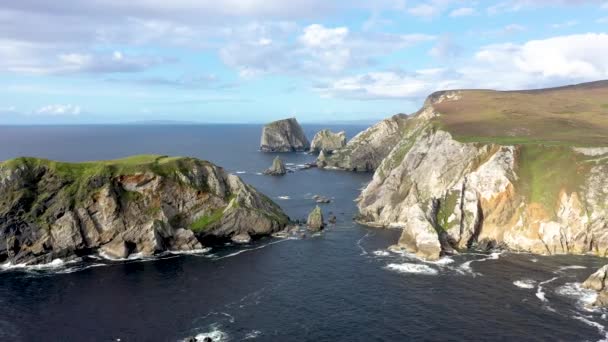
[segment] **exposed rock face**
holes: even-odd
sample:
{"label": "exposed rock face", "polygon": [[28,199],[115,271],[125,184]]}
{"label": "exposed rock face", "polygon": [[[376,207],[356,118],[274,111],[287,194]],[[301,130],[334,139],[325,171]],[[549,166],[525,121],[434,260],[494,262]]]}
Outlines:
{"label": "exposed rock face", "polygon": [[286,168],[283,162],[278,156],[274,158],[272,166],[268,169],[264,171],[264,174],[268,175],[279,176],[285,175],[287,172]]}
{"label": "exposed rock face", "polygon": [[322,210],[319,206],[316,206],[313,210],[309,215],[307,221],[308,228],[314,231],[318,231],[324,228],[324,220]]}
{"label": "exposed rock face", "polygon": [[586,149],[535,144],[509,146],[489,143],[465,143],[455,140],[450,133],[441,129],[434,119],[441,115],[434,108],[435,103],[457,100],[459,95],[454,92],[443,92],[430,97],[422,110],[407,120],[401,138],[375,172],[373,179],[358,198],[360,221],[369,225],[402,228],[400,246],[427,259],[437,259],[441,253],[449,253],[474,247],[482,248],[503,247],[514,250],[545,254],[571,253],[575,254],[588,253],[604,256],[608,254],[608,168],[608,152],[604,149]]}
{"label": "exposed rock face", "polygon": [[597,271],[590,276],[582,285],[582,287],[598,292],[598,296],[593,304],[595,306],[608,307],[608,288],[607,284],[608,270],[608,265],[605,265]]}
{"label": "exposed rock face", "polygon": [[202,248],[199,240],[209,236],[230,238],[241,234],[266,235],[280,230],[290,221],[276,204],[237,177],[208,162],[189,158],[171,158],[156,156],[140,156],[122,160],[73,164],[30,158],[20,158],[0,163],[0,262],[37,264],[49,262],[54,259],[101,252],[111,257],[122,258],[134,253],[149,255],[168,250],[184,251]]}
{"label": "exposed rock face", "polygon": [[263,129],[260,149],[264,152],[283,152],[306,151],[310,148],[310,144],[300,125],[295,118],[291,118],[287,119],[281,120],[267,124]]}
{"label": "exposed rock face", "polygon": [[334,151],[332,155],[325,154],[322,161],[320,156],[317,163],[320,167],[336,168],[345,170],[366,172],[367,171],[374,171],[400,140],[404,131],[407,116],[403,114],[398,114],[377,124],[358,134],[347,143],[345,147]]}
{"label": "exposed rock face", "polygon": [[333,153],[334,151],[344,147],[346,144],[346,135],[344,131],[336,133],[331,132],[329,129],[324,129],[316,134],[313,139],[311,145],[311,152],[318,152]]}

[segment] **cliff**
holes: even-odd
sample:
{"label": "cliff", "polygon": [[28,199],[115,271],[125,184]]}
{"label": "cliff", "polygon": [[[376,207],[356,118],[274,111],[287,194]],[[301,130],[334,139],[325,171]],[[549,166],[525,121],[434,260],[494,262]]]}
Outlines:
{"label": "cliff", "polygon": [[327,129],[323,130],[318,132],[314,137],[310,147],[311,152],[319,152],[332,153],[337,150],[346,146],[346,133],[343,131],[336,133],[332,132]]}
{"label": "cliff", "polygon": [[237,177],[208,162],[190,158],[143,155],[112,161],[66,163],[34,158],[18,158],[0,163],[0,262],[36,264],[49,262],[54,259],[99,253],[118,258],[134,254],[149,255],[168,250],[190,250],[202,248],[201,241],[208,237],[229,238],[239,234],[264,235],[280,230],[287,224],[289,219],[276,204]]}
{"label": "cliff", "polygon": [[427,259],[435,259],[442,255],[473,248],[483,249],[497,247],[543,254],[572,253],[576,254],[591,253],[604,256],[608,253],[608,156],[608,103],[608,86],[596,87],[575,86],[565,88],[518,92],[477,91],[471,90],[440,92],[430,96],[421,110],[401,123],[400,138],[378,167],[372,180],[358,198],[360,221],[369,225],[402,228],[403,232],[397,246]]}
{"label": "cliff", "polygon": [[388,119],[384,120],[353,137],[344,147],[336,150],[330,155],[324,155],[325,159],[319,164],[324,166],[322,167],[343,169],[345,170],[363,172],[374,171],[400,140],[404,131],[407,120],[407,116],[403,114],[398,114]]}
{"label": "cliff", "polygon": [[310,144],[300,125],[295,118],[286,119],[277,121],[268,124],[263,127],[260,146],[260,150],[263,152],[283,152],[306,151],[310,148]]}

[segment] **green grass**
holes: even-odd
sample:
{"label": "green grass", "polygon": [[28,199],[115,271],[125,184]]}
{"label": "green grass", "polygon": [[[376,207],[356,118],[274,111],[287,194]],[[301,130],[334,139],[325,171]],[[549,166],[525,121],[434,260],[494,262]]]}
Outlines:
{"label": "green grass", "polygon": [[605,100],[608,96],[608,82],[590,87],[584,85],[575,87],[534,91],[511,91],[507,92],[484,90],[460,90],[461,98],[457,100],[448,100],[434,105],[435,110],[442,114],[435,121],[443,129],[451,133],[458,141],[506,144],[535,144],[539,143],[555,145],[584,146],[608,146],[608,105]]}
{"label": "green grass", "polygon": [[590,166],[583,155],[573,152],[570,148],[558,146],[525,145],[521,147],[519,152],[516,172],[519,178],[516,186],[527,199],[529,203],[541,203],[549,213],[553,213],[558,203],[559,193],[563,190],[568,193],[579,190],[587,178]]}
{"label": "green grass", "polygon": [[212,224],[220,221],[223,216],[225,208],[220,208],[215,210],[211,213],[209,215],[205,215],[200,217],[190,224],[190,229],[196,233],[199,233],[204,231]]}
{"label": "green grass", "polygon": [[437,214],[437,222],[441,229],[446,230],[450,228],[450,222],[449,220],[452,215],[457,204],[460,196],[460,192],[456,191],[450,191],[441,201],[439,210]]}

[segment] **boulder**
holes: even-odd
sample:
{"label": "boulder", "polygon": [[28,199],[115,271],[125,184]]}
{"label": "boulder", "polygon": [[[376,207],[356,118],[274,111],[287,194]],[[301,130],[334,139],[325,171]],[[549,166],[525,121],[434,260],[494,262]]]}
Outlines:
{"label": "boulder", "polygon": [[309,215],[307,221],[308,228],[314,231],[318,231],[324,228],[324,222],[322,210],[319,206],[316,206],[313,210]]}
{"label": "boulder", "polygon": [[333,153],[334,151],[344,147],[346,144],[346,135],[344,131],[336,133],[332,132],[328,129],[325,129],[315,134],[311,144],[311,152],[318,152]]}
{"label": "boulder", "polygon": [[307,138],[298,122],[295,118],[290,118],[270,123],[264,126],[261,137],[260,150],[263,152],[283,152],[306,151],[310,148],[310,143]]}
{"label": "boulder", "polygon": [[251,237],[248,233],[244,232],[236,235],[231,238],[231,241],[238,244],[246,244],[250,242],[251,242]]}
{"label": "boulder", "polygon": [[287,172],[287,170],[282,160],[277,156],[273,161],[272,166],[268,169],[264,171],[264,174],[268,175],[279,176],[285,175]]}
{"label": "boulder", "polygon": [[608,265],[605,265],[597,271],[591,275],[583,282],[582,287],[591,290],[598,292],[595,302],[591,305],[601,307],[608,307],[608,289],[607,287]]}

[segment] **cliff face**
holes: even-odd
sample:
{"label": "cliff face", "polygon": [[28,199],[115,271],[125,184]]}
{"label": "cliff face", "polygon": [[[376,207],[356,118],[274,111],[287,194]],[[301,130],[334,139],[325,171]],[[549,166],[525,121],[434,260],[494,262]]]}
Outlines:
{"label": "cliff face", "polygon": [[288,119],[280,120],[268,124],[263,128],[260,146],[261,151],[266,152],[283,152],[306,151],[310,148],[310,144],[300,125],[295,118],[290,118]]}
{"label": "cliff face", "polygon": [[33,264],[49,262],[54,259],[101,252],[113,257],[125,257],[131,254],[151,255],[166,250],[190,250],[202,248],[200,241],[206,237],[232,237],[239,234],[264,235],[280,230],[289,220],[277,205],[235,176],[208,162],[189,158],[171,158],[159,156],[138,156],[121,160],[70,164],[32,158],[20,158],[0,163],[0,262]]}
{"label": "cliff face", "polygon": [[343,148],[336,150],[329,156],[325,155],[325,160],[320,164],[328,168],[335,168],[358,172],[374,171],[395,145],[401,138],[406,121],[407,115],[400,114],[384,120],[353,137]]}
{"label": "cliff face", "polygon": [[327,129],[324,129],[315,135],[311,144],[311,152],[319,152],[332,153],[337,150],[344,147],[346,144],[346,135],[344,131],[334,133]]}
{"label": "cliff face", "polygon": [[[363,191],[358,200],[361,221],[369,225],[403,228],[398,246],[427,259],[436,259],[442,254],[474,247],[481,248],[500,246],[514,250],[545,254],[566,253],[591,253],[603,256],[608,254],[608,148],[596,147],[573,147],[571,141],[553,141],[552,132],[541,132],[536,136],[517,136],[517,128],[506,138],[491,136],[455,137],[452,128],[466,133],[455,118],[445,118],[441,109],[459,108],[471,93],[457,91],[437,93],[429,97],[422,110],[406,120],[401,137],[375,172],[373,179]],[[550,126],[552,118],[548,114],[544,121]],[[536,142],[539,137],[553,143]],[[498,120],[497,130],[512,123],[502,125]],[[523,143],[508,144],[512,139]],[[593,136],[593,140],[601,140],[602,136]]]}

